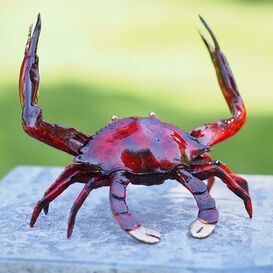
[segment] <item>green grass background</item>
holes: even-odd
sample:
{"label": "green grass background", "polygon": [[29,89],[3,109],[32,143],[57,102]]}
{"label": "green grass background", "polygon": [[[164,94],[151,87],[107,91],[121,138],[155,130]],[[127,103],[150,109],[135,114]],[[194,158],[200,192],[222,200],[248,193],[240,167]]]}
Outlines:
{"label": "green grass background", "polygon": [[41,81],[40,90],[40,104],[43,108],[45,119],[51,122],[73,127],[90,134],[94,133],[108,122],[113,114],[123,117],[128,116],[145,116],[153,110],[163,120],[189,130],[203,123],[227,117],[229,113],[225,102],[221,94],[209,56],[196,30],[197,14],[202,14],[214,31],[229,61],[248,111],[248,122],[237,135],[215,147],[212,156],[225,162],[235,171],[241,173],[254,173],[273,174],[272,158],[273,150],[273,11],[273,1],[199,0],[186,1],[182,0],[57,0],[36,0],[20,1],[0,0],[0,129],[0,177],[17,165],[65,165],[71,163],[72,157],[32,139],[23,132],[20,119],[21,115],[18,94],[18,75],[30,22],[35,22],[37,13],[41,11],[43,24],[39,48]]}

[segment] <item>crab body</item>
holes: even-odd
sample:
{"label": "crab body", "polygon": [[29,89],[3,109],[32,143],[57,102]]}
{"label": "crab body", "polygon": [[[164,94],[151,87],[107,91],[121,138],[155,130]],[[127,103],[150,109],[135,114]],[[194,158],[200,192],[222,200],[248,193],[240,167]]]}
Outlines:
{"label": "crab body", "polygon": [[98,171],[103,174],[108,174],[118,170],[122,170],[130,172],[134,174],[157,174],[168,173],[179,166],[189,166],[193,160],[205,152],[209,150],[209,147],[198,143],[197,139],[193,137],[188,133],[170,124],[165,123],[154,117],[129,117],[131,118],[117,119],[104,128],[96,133],[80,150],[80,154],[75,158],[74,162],[90,165],[93,169]]}
{"label": "crab body", "polygon": [[[227,61],[213,33],[205,21],[199,17],[213,40],[214,46],[200,33],[203,40],[208,49],[215,68],[220,88],[232,115],[227,119],[221,119],[215,122],[207,123],[187,132],[173,125],[163,122],[152,113],[147,117],[132,117],[120,119],[114,116],[109,124],[92,136],[81,132],[75,129],[49,123],[43,120],[42,110],[38,105],[39,69],[39,59],[37,55],[37,49],[41,26],[41,20],[39,14],[34,31],[30,30],[24,57],[20,73],[19,90],[22,109],[22,118],[24,131],[34,138],[55,148],[75,156],[74,163],[66,167],[53,184],[48,188],[43,197],[35,206],[30,223],[32,228],[42,210],[47,214],[49,209],[49,204],[71,185],[77,182],[85,185],[72,206],[68,222],[67,237],[71,236],[78,211],[92,190],[105,186],[109,186],[109,195],[110,205],[114,216],[121,228],[133,237],[140,241],[152,244],[160,241],[160,236],[158,232],[141,225],[131,213],[126,202],[126,189],[129,184],[153,185],[162,183],[168,179],[174,179],[190,191],[195,199],[198,209],[197,219],[189,227],[192,237],[201,238],[209,236],[214,229],[219,217],[215,202],[209,193],[214,181],[214,177],[219,177],[231,191],[243,200],[248,214],[252,217],[252,206],[246,179],[236,175],[223,163],[217,160],[213,161],[207,153],[218,143],[234,135],[244,124],[246,117],[246,110]],[[207,185],[202,181],[208,180]]]}

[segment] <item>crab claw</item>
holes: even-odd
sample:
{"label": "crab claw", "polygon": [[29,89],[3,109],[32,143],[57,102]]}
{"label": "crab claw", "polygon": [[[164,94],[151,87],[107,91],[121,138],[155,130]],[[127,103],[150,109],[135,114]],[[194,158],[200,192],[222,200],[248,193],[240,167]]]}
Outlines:
{"label": "crab claw", "polygon": [[26,44],[25,53],[26,54],[28,54],[33,57],[34,56],[35,56],[37,52],[37,48],[40,34],[41,28],[41,16],[39,12],[37,19],[37,20],[33,33],[32,32],[32,25],[30,26],[29,31],[28,39]]}
{"label": "crab claw", "polygon": [[202,31],[200,27],[198,27],[198,30],[201,37],[204,42],[210,53],[211,54],[216,53],[214,52],[220,49],[220,47],[213,32],[212,31],[205,20],[199,14],[199,17],[201,21],[209,33],[214,43],[214,47],[211,43],[205,36]]}
{"label": "crab claw", "polygon": [[133,230],[127,232],[131,235],[131,236],[140,241],[145,243],[152,244],[159,243],[160,241],[160,237],[161,237],[160,233],[156,231],[146,227],[140,225],[140,226]]}
{"label": "crab claw", "polygon": [[190,234],[193,236],[191,237],[202,239],[207,237],[212,233],[215,228],[216,224],[210,224],[204,223],[197,219],[198,220],[196,220],[190,224],[189,228]]}
{"label": "crab claw", "polygon": [[41,17],[39,13],[37,20],[33,33],[32,32],[32,25],[30,26],[29,31],[28,37],[25,49],[25,53],[23,62],[21,67],[19,84],[20,88],[20,99],[21,105],[25,113],[24,114],[23,118],[27,120],[26,114],[29,114],[30,111],[35,112],[37,117],[42,110],[32,107],[37,103],[38,99],[39,74],[39,67],[38,69],[39,59],[37,53],[38,42],[40,34],[41,28]]}

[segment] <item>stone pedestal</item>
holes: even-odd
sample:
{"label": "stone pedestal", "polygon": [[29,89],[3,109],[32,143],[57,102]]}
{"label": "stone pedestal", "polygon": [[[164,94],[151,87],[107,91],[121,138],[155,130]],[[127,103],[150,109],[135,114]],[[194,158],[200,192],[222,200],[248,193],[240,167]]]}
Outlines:
{"label": "stone pedestal", "polygon": [[220,215],[220,219],[214,233],[208,238],[201,240],[191,238],[188,233],[188,225],[196,218],[197,210],[194,199],[191,194],[175,181],[168,181],[162,185],[149,187],[141,186],[128,186],[127,202],[133,212],[141,223],[160,232],[162,236],[160,244],[154,245],[148,245],[137,242],[120,229],[112,216],[108,201],[108,188],[99,189],[92,192],[78,214],[72,238],[68,240],[66,236],[67,217],[74,200],[83,186],[81,183],[73,185],[51,204],[48,215],[41,214],[37,221],[35,228],[31,229],[28,224],[35,203],[42,197],[44,192],[59,174],[63,168],[29,167],[17,167],[0,181],[0,272],[44,272],[61,272],[70,273],[87,272],[100,273],[171,272],[273,272],[273,176],[255,176],[245,175],[249,182],[254,211],[252,220],[248,218],[242,201],[228,190],[224,184],[218,180],[212,194],[216,201]]}

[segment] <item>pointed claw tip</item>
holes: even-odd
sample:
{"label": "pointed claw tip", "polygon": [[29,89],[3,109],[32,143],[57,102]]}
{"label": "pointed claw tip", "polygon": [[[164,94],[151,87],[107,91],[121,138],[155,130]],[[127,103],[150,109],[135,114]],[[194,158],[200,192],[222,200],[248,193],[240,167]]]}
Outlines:
{"label": "pointed claw tip", "polygon": [[41,24],[41,15],[42,14],[38,13],[37,18],[37,23]]}
{"label": "pointed claw tip", "polygon": [[248,207],[249,205],[249,208],[248,213],[250,218],[252,218],[253,212],[252,206],[252,202],[250,200]]}
{"label": "pointed claw tip", "polygon": [[[208,24],[204,18],[199,14],[199,17],[204,26],[209,33],[214,43],[214,45],[215,49],[219,50],[220,48],[215,36]],[[203,33],[199,31],[201,35],[205,40],[203,41],[208,40],[203,37],[205,36],[201,34]],[[207,43],[209,42],[207,41],[206,41]]]}
{"label": "pointed claw tip", "polygon": [[41,15],[42,14],[38,13],[36,25],[36,28],[37,26],[40,32],[41,26]]}
{"label": "pointed claw tip", "polygon": [[199,15],[199,18],[206,28],[208,28],[208,26],[206,21],[199,13],[198,17]]}
{"label": "pointed claw tip", "polygon": [[252,218],[253,215],[252,208],[251,211],[247,211],[250,219],[251,218]]}
{"label": "pointed claw tip", "polygon": [[252,202],[251,199],[247,200],[245,203],[245,207],[250,218],[252,218],[253,212],[252,206]]}
{"label": "pointed claw tip", "polygon": [[69,229],[67,232],[67,239],[70,239],[72,235],[72,230]]}
{"label": "pointed claw tip", "polygon": [[203,18],[201,14],[198,14],[199,19],[201,20],[203,24],[206,24],[206,22],[204,18]]}
{"label": "pointed claw tip", "polygon": [[46,205],[43,209],[44,213],[47,215],[49,211],[49,205]]}
{"label": "pointed claw tip", "polygon": [[41,21],[40,12],[38,15],[36,24],[33,31],[32,32],[33,27],[32,25],[30,26],[28,38],[25,50],[25,54],[29,53],[30,55],[35,56],[33,55],[37,53],[38,42],[41,30]]}
{"label": "pointed claw tip", "polygon": [[[201,25],[198,23],[197,24],[197,28],[200,34],[201,36],[202,34]],[[198,16],[202,23],[204,24],[204,20],[202,16],[199,14]]]}
{"label": "pointed claw tip", "polygon": [[38,36],[41,30],[41,17],[40,13],[38,13],[37,19],[34,30],[32,36],[34,36],[36,32],[37,34],[38,32]]}
{"label": "pointed claw tip", "polygon": [[205,19],[199,14],[199,16],[198,14],[199,18],[203,24],[206,28],[207,29],[209,29],[208,25]]}
{"label": "pointed claw tip", "polygon": [[198,16],[201,21],[204,21],[203,17],[199,14]]}

